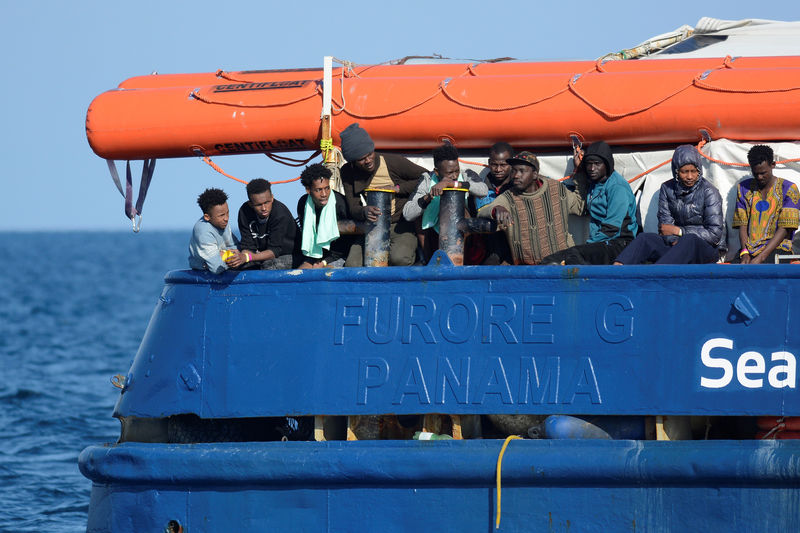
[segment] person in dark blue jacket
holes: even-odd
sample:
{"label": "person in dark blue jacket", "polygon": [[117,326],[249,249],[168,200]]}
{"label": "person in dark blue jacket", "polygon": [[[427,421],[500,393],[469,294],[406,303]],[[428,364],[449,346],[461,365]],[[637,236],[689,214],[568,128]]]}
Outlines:
{"label": "person in dark blue jacket", "polygon": [[633,240],[638,230],[635,198],[628,183],[614,168],[614,160],[610,147],[604,141],[597,141],[588,146],[584,154],[580,148],[576,148],[575,157],[576,173],[575,180],[588,179],[588,193],[586,199],[586,210],[590,216],[589,235],[585,244],[577,245],[543,258],[541,264],[583,264],[608,265],[612,263],[620,252]]}
{"label": "person in dark blue jacket", "polygon": [[660,264],[699,264],[716,262],[725,248],[725,227],[722,212],[722,199],[717,189],[702,177],[701,155],[693,145],[682,145],[675,150],[672,160],[672,173],[675,178],[666,182],[661,186],[659,194],[658,215],[659,233],[642,233],[620,253],[614,264],[638,264],[649,262]]}

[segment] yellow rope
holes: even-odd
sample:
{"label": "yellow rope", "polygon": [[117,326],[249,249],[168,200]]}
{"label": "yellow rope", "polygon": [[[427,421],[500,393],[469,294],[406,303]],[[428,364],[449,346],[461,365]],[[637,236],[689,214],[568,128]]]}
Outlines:
{"label": "yellow rope", "polygon": [[510,435],[505,439],[498,457],[496,473],[496,497],[497,501],[496,514],[496,529],[499,529],[501,517],[501,478],[502,460],[506,449],[511,440],[520,439],[522,437],[515,435]]}

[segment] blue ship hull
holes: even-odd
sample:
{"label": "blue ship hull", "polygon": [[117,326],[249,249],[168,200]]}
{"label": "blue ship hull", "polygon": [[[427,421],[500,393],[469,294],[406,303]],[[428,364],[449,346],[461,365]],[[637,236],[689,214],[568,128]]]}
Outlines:
{"label": "blue ship hull", "polygon": [[[218,421],[316,415],[333,416],[446,413],[452,415],[495,414],[800,416],[795,357],[800,349],[800,270],[790,266],[702,266],[674,267],[443,267],[228,273],[219,277],[193,272],[171,272],[114,413],[126,426],[144,421],[154,428],[145,440],[133,432],[116,445],[90,447],[81,454],[80,469],[93,483],[88,532],[162,531],[171,524],[185,531],[405,531],[428,527],[462,531],[494,530],[498,507],[495,477],[502,440],[427,441],[225,442],[170,444],[164,421],[185,414]],[[800,448],[796,440],[734,440],[640,441],[618,440],[516,440],[510,442],[501,464],[500,531],[788,531],[800,522]]]}
{"label": "blue ship hull", "polygon": [[[154,445],[128,443],[111,448],[91,447],[81,455],[83,472],[94,481],[88,531],[161,531],[173,519],[187,531],[410,531],[428,527],[447,531],[486,532],[494,529],[496,512],[495,467],[502,440],[434,442],[400,441]],[[657,442],[653,441],[512,441],[502,463],[501,531],[795,531],[800,507],[798,445],[789,441]]]}

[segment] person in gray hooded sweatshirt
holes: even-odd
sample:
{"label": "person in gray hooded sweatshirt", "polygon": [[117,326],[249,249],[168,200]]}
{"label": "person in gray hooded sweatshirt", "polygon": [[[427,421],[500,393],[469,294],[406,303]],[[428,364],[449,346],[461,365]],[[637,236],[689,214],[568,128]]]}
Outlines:
{"label": "person in gray hooded sweatshirt", "polygon": [[721,196],[717,189],[702,176],[701,155],[693,145],[681,145],[674,151],[671,167],[674,179],[666,181],[660,188],[658,206],[658,233],[642,233],[617,256],[615,265],[651,262],[658,264],[699,264],[716,262],[725,247],[725,231]]}

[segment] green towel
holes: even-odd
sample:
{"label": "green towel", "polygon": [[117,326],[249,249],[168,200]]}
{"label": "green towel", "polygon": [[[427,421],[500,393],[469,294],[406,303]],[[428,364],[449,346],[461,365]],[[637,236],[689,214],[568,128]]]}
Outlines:
{"label": "green towel", "polygon": [[340,236],[336,213],[336,197],[332,190],[328,203],[321,209],[319,224],[317,224],[316,207],[310,194],[309,194],[305,203],[301,248],[303,254],[308,257],[320,259],[323,255],[323,249],[330,249],[330,244]]}
{"label": "green towel", "polygon": [[[433,227],[438,234],[439,232],[439,216],[440,196],[434,196],[429,204],[424,210],[422,218],[422,229],[427,229]],[[431,185],[429,191],[441,180],[435,171],[430,174]]]}
{"label": "green towel", "polygon": [[[440,230],[439,223],[439,214],[440,200],[441,196],[435,196],[424,210],[422,218],[422,229],[427,229],[433,227],[438,234]],[[431,188],[441,180],[435,171],[431,173]],[[460,182],[465,182],[467,181],[462,172],[457,181]],[[465,197],[469,194],[465,193]]]}

